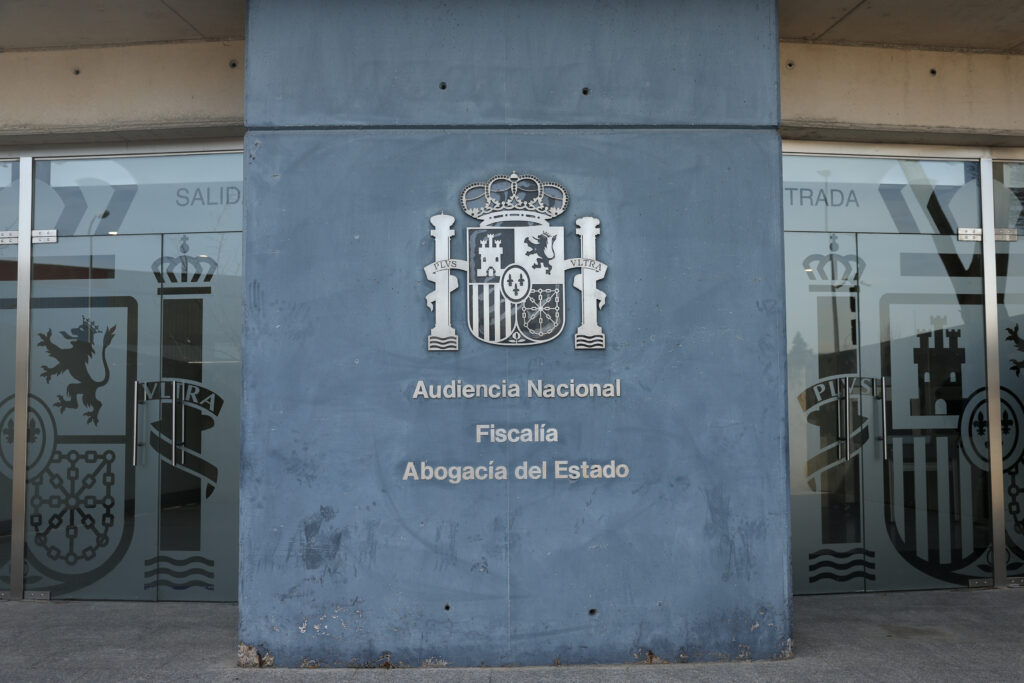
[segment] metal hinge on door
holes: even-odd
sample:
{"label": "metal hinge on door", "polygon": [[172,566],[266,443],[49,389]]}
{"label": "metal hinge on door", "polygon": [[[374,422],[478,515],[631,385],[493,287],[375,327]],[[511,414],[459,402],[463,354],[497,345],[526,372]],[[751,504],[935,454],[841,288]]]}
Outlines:
{"label": "metal hinge on door", "polygon": [[[32,230],[32,244],[43,243],[55,243],[58,241],[57,232],[54,228],[50,230]],[[5,231],[0,231],[0,245],[18,244],[19,239],[19,231],[15,230],[7,230]]]}
{"label": "metal hinge on door", "polygon": [[[969,241],[978,242],[982,241],[982,228],[959,228],[957,235],[959,241]],[[995,228],[995,241],[1000,242],[1014,242],[1018,240],[1018,230],[1015,228]]]}

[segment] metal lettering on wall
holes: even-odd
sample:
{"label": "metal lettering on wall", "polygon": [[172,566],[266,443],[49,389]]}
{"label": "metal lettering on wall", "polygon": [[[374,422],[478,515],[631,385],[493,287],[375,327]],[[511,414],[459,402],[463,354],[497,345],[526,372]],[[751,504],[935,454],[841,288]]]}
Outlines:
{"label": "metal lettering on wall", "polygon": [[434,291],[426,296],[427,305],[435,314],[435,323],[428,337],[428,351],[459,351],[459,337],[451,322],[451,293],[458,288],[458,280],[450,271],[466,271],[468,284],[467,305],[468,326],[474,337],[486,343],[504,346],[538,345],[557,338],[565,327],[565,272],[579,268],[572,285],[581,292],[582,319],[574,338],[575,349],[605,349],[605,335],[596,318],[607,297],[596,285],[607,273],[607,266],[596,259],[596,243],[600,221],[593,217],[578,218],[576,233],[580,238],[580,257],[565,259],[563,227],[549,225],[549,221],[565,212],[569,195],[561,185],[513,172],[509,175],[496,175],[485,183],[474,183],[462,190],[460,202],[465,213],[482,222],[466,230],[467,260],[451,259],[450,246],[455,218],[443,213],[431,216],[436,259],[424,268],[428,280],[434,283]]}

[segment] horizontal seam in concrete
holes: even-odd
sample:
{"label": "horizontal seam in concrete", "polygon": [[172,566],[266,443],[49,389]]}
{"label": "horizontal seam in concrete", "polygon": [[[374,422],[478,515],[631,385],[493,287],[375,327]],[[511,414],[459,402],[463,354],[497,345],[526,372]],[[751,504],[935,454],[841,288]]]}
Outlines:
{"label": "horizontal seam in concrete", "polygon": [[218,117],[214,118],[192,118],[172,119],[164,121],[141,120],[129,121],[112,121],[105,123],[103,128],[94,123],[72,124],[21,125],[9,124],[6,128],[0,129],[0,137],[11,134],[19,134],[27,132],[54,133],[89,131],[146,130],[150,129],[159,130],[166,128],[206,128],[218,126],[230,126],[238,128],[243,128],[242,120],[237,117]]}
{"label": "horizontal seam in concrete", "polygon": [[527,124],[503,125],[481,124],[411,124],[386,125],[352,125],[258,126],[250,125],[246,127],[247,132],[285,131],[292,132],[398,130],[493,130],[497,131],[514,130],[776,130],[780,128],[778,124],[751,125],[669,124]]}
{"label": "horizontal seam in concrete", "polygon": [[779,127],[783,133],[791,131],[801,131],[810,129],[843,131],[860,130],[867,132],[898,132],[917,133],[921,132],[951,134],[1019,135],[1024,134],[1024,130],[1011,128],[990,128],[955,126],[943,126],[909,123],[905,124],[856,121],[837,121],[830,119],[787,119]]}
{"label": "horizontal seam in concrete", "polygon": [[141,41],[125,43],[100,43],[81,45],[63,45],[59,44],[36,47],[10,47],[0,48],[0,54],[32,53],[47,52],[67,52],[89,50],[101,50],[115,48],[127,48],[168,45],[184,45],[202,43],[245,43],[245,36],[228,36],[219,37],[203,37]]}
{"label": "horizontal seam in concrete", "polygon": [[961,46],[951,46],[881,42],[873,42],[846,40],[836,40],[834,41],[788,37],[780,40],[780,47],[788,45],[823,47],[859,48],[874,49],[884,49],[919,52],[954,53],[988,55],[1000,55],[1015,56],[1020,54],[1019,50],[1024,44],[1007,47],[995,48],[977,48]]}

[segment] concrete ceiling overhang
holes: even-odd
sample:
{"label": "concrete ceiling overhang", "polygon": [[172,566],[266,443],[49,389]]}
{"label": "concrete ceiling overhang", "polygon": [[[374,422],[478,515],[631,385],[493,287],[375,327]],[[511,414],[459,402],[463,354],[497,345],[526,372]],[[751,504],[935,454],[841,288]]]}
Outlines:
{"label": "concrete ceiling overhang", "polygon": [[189,41],[235,40],[244,38],[246,0],[1,0],[0,5],[0,50],[51,49]]}
{"label": "concrete ceiling overhang", "polygon": [[1012,54],[1024,54],[1024,1],[1015,0],[778,0],[780,41],[830,44],[902,47],[930,50],[956,50]]}
{"label": "concrete ceiling overhang", "polygon": [[[923,49],[960,50],[1015,54],[1024,54],[1024,2],[1017,0],[778,0],[780,40],[830,44],[899,46]],[[245,0],[3,0],[0,4],[0,50],[51,49],[197,40],[232,40],[245,38]]]}

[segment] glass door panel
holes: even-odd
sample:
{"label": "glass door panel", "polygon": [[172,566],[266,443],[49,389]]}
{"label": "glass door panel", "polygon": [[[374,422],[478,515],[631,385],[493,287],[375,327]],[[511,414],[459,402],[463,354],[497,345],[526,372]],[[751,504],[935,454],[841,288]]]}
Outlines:
{"label": "glass door panel", "polygon": [[38,228],[56,229],[60,236],[155,234],[186,232],[240,231],[242,224],[242,158],[236,152],[166,156],[148,156],[57,159],[39,162],[36,166],[36,220]]}
{"label": "glass door panel", "polygon": [[858,459],[863,432],[860,401],[858,334],[857,330],[859,262],[857,258],[855,235],[821,233],[786,233],[785,237],[790,454],[793,573],[795,592],[810,593],[863,590],[865,577],[870,575],[870,557],[865,555],[862,533],[862,495]]}
{"label": "glass door panel", "polygon": [[[7,591],[10,586],[11,528],[13,455],[14,437],[15,350],[18,246],[14,244],[0,244],[0,433],[0,590]],[[18,230],[18,162],[0,160],[0,231],[11,232]]]}
{"label": "glass door panel", "polygon": [[868,591],[966,586],[970,579],[991,578],[991,524],[987,446],[977,420],[977,407],[985,394],[985,342],[981,244],[946,236],[862,234],[858,236],[858,252],[862,267],[860,289],[863,373],[886,381],[886,420],[872,422],[873,436],[885,436],[885,447],[874,437],[861,463],[863,481],[865,546],[874,554],[876,576],[865,584]]}
{"label": "glass door panel", "polygon": [[978,184],[979,165],[976,161],[786,155],[783,160],[784,187],[783,192],[785,230],[863,233],[954,234],[958,227],[978,228],[980,210]]}
{"label": "glass door panel", "polygon": [[[999,370],[1001,399],[1004,494],[1007,556],[1005,560],[1008,577],[1024,577],[1024,462],[1024,379],[1020,376],[1024,365],[1024,281],[1024,233],[1024,163],[995,163],[994,170],[995,227],[1006,231],[1006,237],[1017,241],[996,242],[998,324],[1000,363]],[[981,417],[988,417],[985,410]]]}
{"label": "glass door panel", "polygon": [[[15,353],[17,269],[17,245],[0,245],[0,348],[3,354],[0,358],[0,590],[8,590],[10,585],[12,482],[14,458]],[[17,229],[16,219],[13,229]]]}
{"label": "glass door panel", "polygon": [[159,236],[86,237],[61,237],[57,244],[34,244],[30,379],[30,405],[40,416],[40,434],[51,447],[34,458],[30,452],[26,498],[26,590],[49,591],[52,597],[143,600],[156,598],[156,591],[147,590],[142,576],[147,561],[156,556],[155,530],[158,519],[155,491],[158,481],[158,463],[144,453],[133,459],[135,406],[132,395],[137,376],[156,371],[159,330],[159,302],[150,265],[160,257],[161,243]]}
{"label": "glass door panel", "polygon": [[237,595],[238,481],[240,423],[241,233],[195,233],[164,236],[162,260],[152,268],[160,283],[160,374],[144,382],[146,403],[158,396],[161,420],[148,426],[151,431],[146,448],[160,454],[160,489],[159,564],[153,577],[161,600],[235,600]]}

